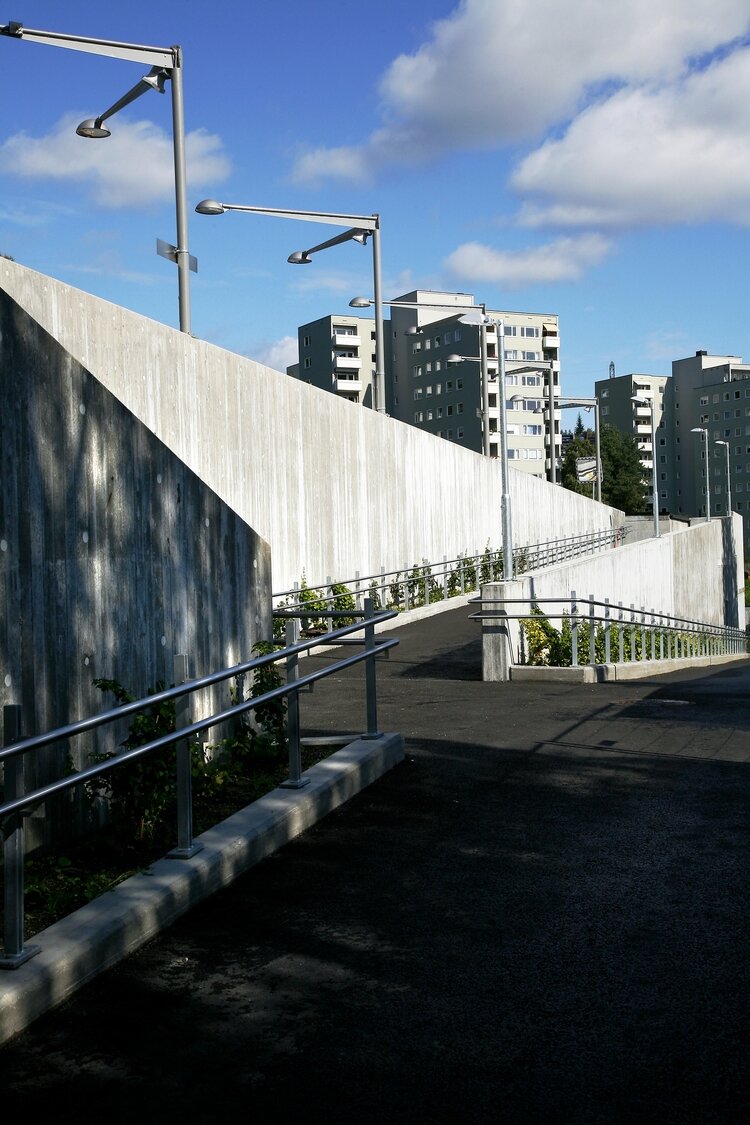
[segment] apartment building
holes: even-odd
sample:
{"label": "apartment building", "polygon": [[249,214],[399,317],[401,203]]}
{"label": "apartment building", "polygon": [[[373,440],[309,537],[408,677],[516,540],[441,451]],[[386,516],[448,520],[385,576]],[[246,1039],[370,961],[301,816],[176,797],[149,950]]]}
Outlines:
{"label": "apartment building", "polygon": [[299,362],[287,368],[287,373],[320,388],[337,394],[356,404],[373,408],[373,378],[376,357],[374,319],[356,316],[332,315],[298,327]]}
{"label": "apartment building", "polygon": [[[473,294],[417,290],[399,297],[391,308],[387,409],[394,417],[470,449],[496,457],[500,455],[499,347],[505,347],[507,444],[509,461],[516,467],[542,477],[549,472],[548,402],[550,377],[555,396],[559,396],[559,325],[556,315],[486,310],[476,302]],[[487,383],[482,379],[480,316],[486,315]],[[553,456],[560,458],[560,418],[555,410]]]}
{"label": "apartment building", "polygon": [[[671,419],[670,389],[671,377],[637,373],[595,381],[595,395],[599,402],[600,421],[603,426],[609,424],[622,433],[635,437],[645,475],[648,481],[647,504],[653,509],[653,457],[657,459],[657,482],[659,511],[674,510],[674,471],[670,456],[672,445],[667,435]],[[655,409],[656,451],[652,445],[651,407],[631,401],[635,395],[651,399]]]}

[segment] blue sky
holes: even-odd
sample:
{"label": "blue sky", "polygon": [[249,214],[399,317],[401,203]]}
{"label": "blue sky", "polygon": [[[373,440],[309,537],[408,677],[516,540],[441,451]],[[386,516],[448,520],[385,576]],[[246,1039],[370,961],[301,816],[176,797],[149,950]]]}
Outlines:
{"label": "blue sky", "polygon": [[[560,314],[563,393],[590,394],[613,360],[618,372],[670,373],[670,361],[701,349],[750,357],[750,313],[745,261],[750,209],[750,12],[746,0],[594,0],[368,0],[355,6],[340,0],[197,4],[159,0],[118,3],[23,1],[0,19],[72,34],[183,48],[190,207],[205,196],[256,206],[381,214],[385,297],[418,287],[469,291],[492,307]],[[77,138],[74,125],[108,107],[143,75],[138,65],[0,37],[0,249],[24,264],[167,323],[177,325],[176,270],[155,254],[155,238],[175,241],[169,95],[147,94],[112,120],[112,138],[97,142]],[[193,334],[282,368],[292,359],[297,324],[347,308],[350,296],[371,293],[371,254],[353,242],[331,249],[302,269],[285,263],[291,251],[332,236],[333,228],[233,213],[215,219],[192,214],[189,247],[200,263],[192,282]]]}

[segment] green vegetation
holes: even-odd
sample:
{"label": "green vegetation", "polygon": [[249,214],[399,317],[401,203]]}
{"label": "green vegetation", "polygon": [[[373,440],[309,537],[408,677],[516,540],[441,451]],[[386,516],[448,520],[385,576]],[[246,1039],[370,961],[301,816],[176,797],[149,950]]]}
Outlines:
{"label": "green vegetation", "polygon": [[[643,514],[646,509],[646,482],[635,437],[624,434],[610,425],[603,425],[600,436],[600,447],[602,466],[602,501],[629,514]],[[576,458],[595,456],[595,436],[593,431],[586,430],[579,414],[572,442],[567,446],[561,469],[561,480],[564,487],[585,495],[591,495],[591,486],[576,481]]]}

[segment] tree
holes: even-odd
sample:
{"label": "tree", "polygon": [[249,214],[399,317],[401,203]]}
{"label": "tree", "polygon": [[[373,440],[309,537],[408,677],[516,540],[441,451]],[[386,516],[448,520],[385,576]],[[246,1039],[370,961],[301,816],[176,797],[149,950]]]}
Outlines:
{"label": "tree", "polygon": [[[600,437],[600,447],[602,467],[602,501],[629,514],[642,514],[645,510],[646,482],[637,444],[634,437],[625,434],[609,425],[603,425]],[[589,487],[576,481],[576,458],[595,456],[595,437],[593,431],[585,429],[579,415],[573,439],[567,447],[561,470],[561,478],[563,486],[579,493],[590,495]]]}

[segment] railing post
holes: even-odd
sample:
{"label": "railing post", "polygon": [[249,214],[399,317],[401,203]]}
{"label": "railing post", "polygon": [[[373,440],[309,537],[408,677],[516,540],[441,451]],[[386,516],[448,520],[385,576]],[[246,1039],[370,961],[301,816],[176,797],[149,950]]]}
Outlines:
{"label": "railing post", "polygon": [[578,614],[576,596],[576,592],[571,589],[571,663],[575,668],[578,664]]}
{"label": "railing post", "polygon": [[[287,695],[287,730],[289,765],[289,778],[279,784],[281,788],[299,789],[308,784],[310,779],[302,779],[302,772],[299,713],[299,689],[296,688]],[[288,685],[296,683],[299,677],[299,654],[295,652],[287,654],[286,663],[286,679]],[[287,650],[296,645],[300,638],[300,626],[298,620],[288,620],[286,625],[285,640]],[[365,598],[365,606],[371,603],[371,599]]]}
{"label": "railing post", "polygon": [[459,569],[460,589],[461,595],[465,595],[465,584],[464,571],[463,558],[459,553],[458,559]]}
{"label": "railing post", "polygon": [[403,585],[404,595],[404,611],[408,612],[410,608],[410,599],[409,588],[410,570],[407,564],[404,573],[404,581]]}
{"label": "railing post", "polygon": [[593,667],[596,663],[595,638],[594,598],[594,595],[589,594],[589,599],[589,662]]}
{"label": "railing post", "polygon": [[448,560],[446,554],[443,557],[443,600],[448,600]]}
{"label": "railing post", "polygon": [[624,663],[624,621],[623,604],[621,600],[618,604],[618,628],[619,650],[619,663]]}
{"label": "railing post", "polygon": [[360,571],[355,571],[355,603],[357,611],[361,612],[362,607],[361,602],[360,575]]}
{"label": "railing post", "polygon": [[[332,589],[333,580],[330,575],[326,577],[326,587],[330,596],[324,599],[324,602],[327,606],[329,613],[335,610],[335,601]],[[330,633],[337,625],[334,621],[334,617],[328,617],[326,620],[326,630]]]}
{"label": "railing post", "polygon": [[[39,945],[24,946],[24,839],[23,814],[11,815],[2,827],[4,854],[4,952],[0,959],[0,969],[16,969],[40,951]],[[24,755],[5,759],[4,770],[5,800],[14,800],[24,795]],[[13,704],[4,706],[3,711],[4,746],[10,746],[21,739],[21,706]]]}
{"label": "railing post", "polygon": [[365,625],[365,650],[372,654],[365,660],[366,688],[367,729],[362,738],[369,739],[376,739],[382,736],[378,730],[377,719],[377,700],[375,656],[374,652],[375,642],[375,630],[372,621],[374,614],[371,598],[364,601]]}
{"label": "railing post", "polygon": [[631,661],[633,662],[637,660],[636,632],[636,616],[634,603],[631,603],[630,610],[630,649]]}
{"label": "railing post", "polygon": [[[169,858],[184,859],[190,858],[202,849],[202,845],[195,844],[192,837],[192,748],[189,740],[182,738],[176,745],[177,815],[177,846],[166,854]],[[186,694],[175,699],[175,726],[177,730],[191,724],[191,696]],[[184,654],[175,654],[174,659],[174,684],[184,683],[189,679],[188,656]]]}
{"label": "railing post", "polygon": [[610,664],[611,648],[611,633],[610,610],[610,599],[605,597],[605,664]]}

